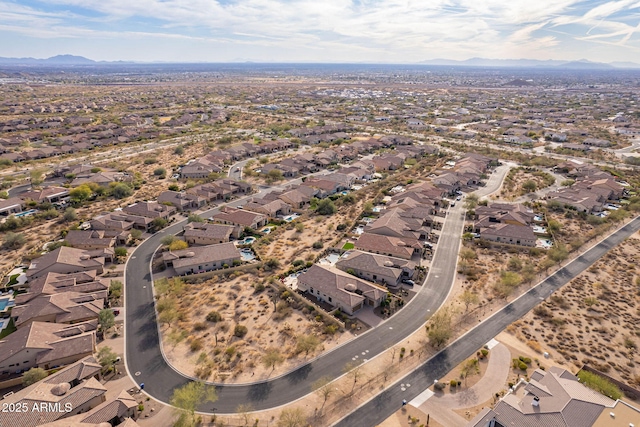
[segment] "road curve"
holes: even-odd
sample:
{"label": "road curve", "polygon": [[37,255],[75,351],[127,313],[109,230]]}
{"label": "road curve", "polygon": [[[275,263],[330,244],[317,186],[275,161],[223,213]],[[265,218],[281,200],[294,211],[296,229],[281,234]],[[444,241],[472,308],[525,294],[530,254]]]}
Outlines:
{"label": "road curve", "polygon": [[[412,301],[396,314],[378,327],[315,359],[282,376],[251,384],[215,384],[218,394],[218,401],[201,406],[198,411],[205,413],[234,413],[239,404],[250,403],[256,411],[284,405],[298,399],[311,392],[311,384],[322,376],[336,378],[342,375],[344,367],[358,354],[359,360],[371,358],[407,337],[416,330],[422,327],[428,316],[435,312],[446,299],[453,283],[464,217],[464,209],[461,202],[450,209],[437,246],[432,265],[424,285]],[[130,376],[138,383],[144,383],[146,393],[163,402],[169,402],[174,388],[179,387],[192,380],[172,368],[164,358],[161,351],[153,297],[150,261],[163,236],[181,231],[185,220],[165,229],[141,243],[131,255],[125,268],[125,362]],[[486,186],[478,191],[479,195],[486,195],[498,189],[509,167],[504,165],[491,175]],[[243,203],[242,198],[228,204],[237,205]],[[213,209],[202,215],[207,217],[217,209]]]}
{"label": "road curve", "polygon": [[[523,316],[538,304],[589,267],[615,246],[640,229],[640,215],[626,225],[617,230],[600,242],[518,298],[503,308],[442,350],[413,371],[336,423],[335,427],[368,427],[377,425],[396,411],[401,408],[403,399],[410,401],[432,384],[436,379],[440,379],[461,362],[475,354],[475,352],[509,325]],[[409,388],[405,387],[405,391],[401,391],[401,384],[411,384]]]}

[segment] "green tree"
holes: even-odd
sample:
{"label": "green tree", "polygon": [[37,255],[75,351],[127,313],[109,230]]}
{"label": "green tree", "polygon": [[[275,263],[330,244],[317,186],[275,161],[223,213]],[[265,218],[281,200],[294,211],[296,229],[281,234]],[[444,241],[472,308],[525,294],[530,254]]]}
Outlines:
{"label": "green tree", "polygon": [[41,368],[37,367],[33,367],[23,374],[22,381],[23,386],[27,387],[40,381],[48,376],[47,371]]}
{"label": "green tree", "polygon": [[303,410],[298,407],[293,408],[288,408],[281,411],[277,424],[277,427],[305,427],[307,424],[306,416]]}
{"label": "green tree", "polygon": [[102,309],[99,313],[98,320],[100,328],[103,333],[115,325],[115,315],[111,309]]}
{"label": "green tree", "polygon": [[323,199],[317,202],[316,212],[322,215],[331,215],[335,213],[336,209],[335,205],[334,204],[331,200],[327,198],[328,199]]}
{"label": "green tree", "polygon": [[464,205],[465,209],[470,210],[471,210],[475,209],[478,203],[479,199],[477,195],[473,193],[470,194],[465,197]]}
{"label": "green tree", "polygon": [[172,241],[170,245],[169,246],[169,250],[171,251],[175,251],[185,249],[189,247],[188,243],[186,241],[175,239],[177,240]]}
{"label": "green tree", "polygon": [[537,185],[535,181],[531,180],[527,180],[523,185],[523,190],[528,193],[535,192],[537,188]]}
{"label": "green tree", "polygon": [[93,191],[88,185],[84,184],[69,191],[71,201],[77,203],[81,203],[89,199],[93,195]]}
{"label": "green tree", "polygon": [[271,169],[267,174],[267,180],[271,182],[275,181],[279,181],[283,179],[283,174],[281,170],[277,169]]}
{"label": "green tree", "polygon": [[552,219],[548,221],[548,229],[551,234],[554,235],[560,231],[562,227],[562,225],[557,221]]}
{"label": "green tree", "polygon": [[470,305],[474,305],[479,303],[479,298],[478,294],[470,289],[465,289],[463,293],[460,296],[460,300],[465,306],[465,312],[469,312],[468,311]]}
{"label": "green tree", "polygon": [[114,250],[114,252],[117,257],[126,257],[128,252],[127,253],[127,249],[124,247],[116,247]]}
{"label": "green tree", "polygon": [[163,237],[160,239],[161,244],[168,246],[177,239],[175,235],[167,235]]}
{"label": "green tree", "polygon": [[200,216],[196,214],[189,214],[188,217],[188,221],[189,223],[194,222],[205,222],[205,220]]}
{"label": "green tree", "polygon": [[166,219],[159,217],[156,218],[155,217],[151,223],[151,225],[153,230],[160,230],[166,227],[168,223]]}
{"label": "green tree", "polygon": [[435,348],[439,348],[447,342],[451,337],[453,331],[452,324],[453,310],[449,307],[443,307],[433,315],[427,326],[429,341]]}
{"label": "green tree", "polygon": [[75,209],[71,207],[68,207],[65,211],[63,215],[63,218],[64,222],[71,222],[75,221],[79,218]]}
{"label": "green tree", "polygon": [[25,236],[21,233],[7,232],[4,237],[3,242],[3,247],[13,250],[13,249],[17,249],[23,246],[26,242]]}
{"label": "green tree", "polygon": [[117,299],[121,297],[123,284],[121,281],[116,280],[112,280],[109,289],[109,296],[115,299]]}
{"label": "green tree", "polygon": [[33,186],[36,186],[40,184],[44,181],[44,170],[40,169],[34,169],[30,171],[30,181]]}
{"label": "green tree", "polygon": [[473,358],[464,362],[462,366],[460,376],[465,382],[465,387],[466,385],[467,379],[469,376],[478,375],[480,374],[480,369],[479,364],[477,358]]}
{"label": "green tree", "polygon": [[296,352],[300,353],[304,352],[306,357],[311,352],[312,352],[319,346],[320,342],[318,338],[314,335],[298,335],[296,338]]}
{"label": "green tree", "polygon": [[104,367],[111,366],[115,364],[118,357],[116,353],[112,351],[112,347],[105,346],[100,348],[97,355],[97,359],[101,366]]}
{"label": "green tree", "polygon": [[183,386],[174,390],[170,402],[179,412],[179,419],[173,426],[188,427],[192,427],[196,425],[196,416],[195,412],[198,407],[207,402],[215,402],[218,398],[214,387],[199,381],[190,381]]}
{"label": "green tree", "polygon": [[262,361],[266,368],[271,368],[271,374],[276,366],[284,362],[284,357],[277,348],[268,348],[265,352],[262,357]]}
{"label": "green tree", "polygon": [[138,229],[133,229],[130,231],[130,235],[133,240],[139,240],[142,236],[142,231]]}
{"label": "green tree", "polygon": [[122,183],[118,183],[113,187],[112,191],[112,195],[116,198],[121,199],[131,196],[133,193],[133,189],[126,184]]}

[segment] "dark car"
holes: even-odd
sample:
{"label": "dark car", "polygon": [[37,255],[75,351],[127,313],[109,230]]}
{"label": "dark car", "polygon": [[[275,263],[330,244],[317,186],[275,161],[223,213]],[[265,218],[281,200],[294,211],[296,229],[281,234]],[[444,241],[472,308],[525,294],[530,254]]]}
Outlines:
{"label": "dark car", "polygon": [[405,279],[401,281],[404,282],[402,283],[412,286],[416,285],[415,284],[415,282],[413,280],[409,279]]}

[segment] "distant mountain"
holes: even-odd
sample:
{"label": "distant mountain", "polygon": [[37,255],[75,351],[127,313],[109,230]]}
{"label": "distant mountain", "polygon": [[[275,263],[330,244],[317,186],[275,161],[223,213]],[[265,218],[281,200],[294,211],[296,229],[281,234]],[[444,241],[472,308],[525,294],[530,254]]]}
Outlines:
{"label": "distant mountain", "polygon": [[0,57],[0,65],[89,65],[96,64],[96,62],[81,56],[67,55],[58,55],[56,56],[44,59],[30,58],[12,58]]}
{"label": "distant mountain", "polygon": [[629,62],[614,62],[610,64],[588,61],[589,60],[570,61],[548,60],[518,59],[498,59],[476,58],[471,58],[463,61],[444,59],[438,59],[426,60],[419,62],[420,64],[431,65],[456,66],[481,67],[504,67],[527,68],[553,68],[576,69],[589,70],[587,69],[600,70],[623,68],[640,68],[640,64]]}
{"label": "distant mountain", "polygon": [[94,64],[97,62],[90,59],[80,56],[65,54],[67,55],[59,55],[42,60],[48,64],[73,65],[85,65]]}

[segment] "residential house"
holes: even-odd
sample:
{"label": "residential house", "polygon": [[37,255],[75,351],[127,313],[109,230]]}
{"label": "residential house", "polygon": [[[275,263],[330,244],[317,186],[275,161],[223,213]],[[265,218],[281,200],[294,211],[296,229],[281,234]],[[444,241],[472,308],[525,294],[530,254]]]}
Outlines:
{"label": "residential house", "polygon": [[203,157],[187,164],[180,169],[180,177],[186,179],[196,179],[207,178],[212,173],[218,173],[223,171],[224,165],[219,159],[208,157]]}
{"label": "residential house", "polygon": [[531,227],[534,215],[523,206],[519,204],[506,204],[494,203],[487,206],[477,206],[475,212],[475,221],[473,225],[474,232],[479,234],[480,238],[499,243],[534,247],[536,243],[536,237]]}
{"label": "residential house", "polygon": [[298,276],[298,289],[311,295],[315,298],[328,304],[338,309],[351,316],[364,306],[378,307],[386,295],[386,289],[359,279],[336,268],[317,265],[313,265],[308,271]]}
{"label": "residential house", "polygon": [[14,306],[11,312],[11,316],[14,320],[14,323],[18,328],[35,321],[39,322],[62,323],[72,324],[97,319],[100,311],[105,308],[105,304],[109,293],[105,291],[100,291],[93,293],[83,293],[71,291],[63,292],[54,293],[50,295],[42,294],[34,298],[23,304]]}
{"label": "residential house", "polygon": [[308,187],[314,189],[316,192],[315,197],[324,198],[334,194],[340,191],[347,190],[349,187],[344,186],[342,183],[334,181],[324,178],[317,177],[313,177],[308,179],[299,186],[302,187]]}
{"label": "residential house", "polygon": [[490,427],[531,426],[558,427],[601,427],[632,426],[640,420],[640,410],[620,401],[616,401],[581,384],[578,378],[565,369],[553,366],[545,371],[537,369],[533,372],[529,381],[522,380],[515,386],[515,390],[507,392],[492,409],[484,408],[466,427]]}
{"label": "residential house", "polygon": [[220,224],[214,224],[199,222],[191,222],[184,226],[184,232],[183,236],[186,242],[190,245],[211,245],[229,242],[232,237],[238,239],[243,231],[241,227],[237,226],[224,225]]}
{"label": "residential house", "polygon": [[169,204],[174,207],[179,211],[184,211],[194,209],[199,209],[207,204],[207,199],[196,194],[192,194],[184,192],[178,192],[168,190],[170,191],[164,191],[158,196],[157,201],[162,204]]}
{"label": "residential house", "polygon": [[243,209],[267,215],[271,219],[281,218],[290,214],[291,214],[291,206],[280,199],[271,200],[265,199],[253,199],[244,205]]}
{"label": "residential house", "polygon": [[68,274],[94,270],[100,275],[103,271],[105,263],[112,260],[114,252],[110,249],[93,250],[91,251],[63,246],[32,260],[32,261],[26,272],[27,277],[32,280],[50,272]]}
{"label": "residential house", "polygon": [[[96,338],[97,320],[73,325],[39,322],[33,322],[20,328],[0,341],[0,370],[2,376],[26,371],[34,367],[48,369],[73,363],[94,353],[96,349]],[[0,418],[5,422],[4,415]]]}
{"label": "residential house", "polygon": [[213,215],[211,219],[216,222],[224,224],[229,224],[243,227],[248,227],[256,230],[265,226],[268,222],[268,218],[265,214],[248,211],[243,209],[226,206],[221,209],[219,213]]}
{"label": "residential house", "polygon": [[234,244],[230,243],[224,243],[198,247],[194,247],[182,250],[164,252],[162,256],[166,268],[173,267],[178,275],[192,274],[220,269],[241,262],[241,256],[239,251]]}
{"label": "residential house", "polygon": [[85,413],[79,414],[49,423],[40,425],[43,427],[103,427],[107,426],[122,427],[139,427],[139,424],[134,421],[138,418],[138,403],[136,399],[123,390],[118,396],[99,405]]}
{"label": "residential house", "polygon": [[302,209],[310,205],[311,199],[315,197],[318,192],[319,191],[311,187],[305,186],[298,186],[296,187],[284,192],[278,196],[281,200],[288,204],[295,209]]}
{"label": "residential house", "polygon": [[429,236],[429,230],[423,224],[423,220],[403,215],[401,209],[394,209],[385,212],[382,216],[364,227],[364,231],[368,233],[400,238],[405,238],[411,240],[427,240]]}
{"label": "residential house", "polygon": [[363,232],[355,243],[356,248],[363,251],[411,260],[414,255],[421,256],[423,249],[423,245],[416,239],[401,238]]}
{"label": "residential house", "polygon": [[[47,410],[43,411],[31,410],[24,412],[13,411],[2,414],[3,425],[14,427],[31,427],[61,420],[86,412],[105,402],[107,389],[99,382],[101,366],[92,356],[88,356],[72,365],[52,374],[46,378],[17,392],[8,395],[2,400],[2,404],[8,407],[25,407],[33,409],[34,405],[39,408],[41,404],[61,408],[61,410]],[[63,421],[62,424],[54,424],[58,427],[62,426],[68,427],[73,425]],[[65,408],[71,408],[68,413]]]}
{"label": "residential house", "polygon": [[58,203],[64,200],[69,200],[69,189],[62,187],[47,187],[41,190],[33,190],[22,193],[20,196],[23,200],[32,200],[38,203],[48,202],[51,203]]}
{"label": "residential house", "polygon": [[51,272],[30,281],[26,283],[27,287],[26,292],[15,295],[14,301],[16,305],[22,305],[41,295],[51,295],[70,291],[78,293],[88,293],[96,295],[101,295],[105,301],[108,295],[109,283],[106,279],[96,279],[96,271],[92,270],[73,274],[61,274]]}
{"label": "residential house", "polygon": [[174,206],[170,206],[153,201],[143,201],[134,203],[123,208],[122,211],[128,215],[139,216],[152,219],[159,218],[167,220],[176,212],[176,208]]}
{"label": "residential house", "polygon": [[108,236],[105,231],[91,230],[69,230],[64,240],[72,247],[80,249],[92,250],[95,249],[104,249],[113,247],[116,242],[116,238],[113,236]]}
{"label": "residential house", "polygon": [[0,216],[7,216],[18,213],[22,212],[26,205],[23,199],[16,197],[12,197],[2,200],[0,198]]}
{"label": "residential house", "polygon": [[416,265],[411,261],[403,259],[381,255],[377,255],[356,250],[350,252],[344,256],[336,263],[336,267],[343,271],[353,274],[363,279],[390,287],[397,287],[404,280],[411,279],[415,272]]}

